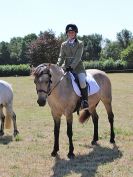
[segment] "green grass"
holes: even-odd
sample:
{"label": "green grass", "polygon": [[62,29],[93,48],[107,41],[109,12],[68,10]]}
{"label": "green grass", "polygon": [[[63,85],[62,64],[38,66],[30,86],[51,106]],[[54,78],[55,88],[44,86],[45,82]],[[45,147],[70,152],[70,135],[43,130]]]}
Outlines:
{"label": "green grass", "polygon": [[112,82],[113,98],[113,109],[115,117],[116,146],[111,145],[109,142],[109,124],[105,110],[102,104],[100,104],[97,110],[100,118],[99,121],[99,146],[95,147],[91,146],[90,142],[91,142],[93,134],[93,127],[91,119],[83,125],[78,122],[78,118],[76,114],[74,114],[74,119],[73,130],[74,136],[73,136],[76,158],[72,160],[67,159],[68,147],[68,139],[66,133],[66,124],[65,117],[62,117],[62,120],[60,134],[60,157],[56,158],[56,159],[50,156],[53,146],[53,122],[49,107],[40,108],[36,103],[37,97],[34,83],[32,77],[14,77],[0,78],[11,83],[13,85],[14,93],[14,110],[17,116],[17,123],[20,134],[16,139],[12,137],[13,130],[9,131],[6,131],[4,136],[0,138],[0,177],[73,177],[132,177],[133,175],[133,102],[133,74],[120,74],[108,74]]}

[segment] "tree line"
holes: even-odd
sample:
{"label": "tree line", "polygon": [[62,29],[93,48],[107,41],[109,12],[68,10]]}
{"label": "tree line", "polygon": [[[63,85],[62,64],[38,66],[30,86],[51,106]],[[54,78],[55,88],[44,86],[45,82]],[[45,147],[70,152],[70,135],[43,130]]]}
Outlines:
{"label": "tree line", "polygon": [[[13,37],[10,41],[9,43],[4,41],[0,42],[0,65],[12,65],[27,64],[31,65],[36,66],[41,63],[48,63],[46,62],[56,63],[58,58],[60,48],[61,44],[65,39],[66,41],[66,37],[65,33],[61,33],[57,38],[55,34],[52,30],[47,30],[49,31],[40,32],[39,36],[35,34],[34,33],[26,35],[25,37]],[[132,32],[126,29],[123,29],[123,30],[117,33],[116,36],[116,41],[112,41],[108,39],[103,39],[102,35],[100,34],[92,34],[88,35],[78,36],[78,38],[84,42],[84,52],[82,58],[86,62],[111,60],[112,61],[124,61],[128,64],[128,68],[133,68],[133,37]]]}

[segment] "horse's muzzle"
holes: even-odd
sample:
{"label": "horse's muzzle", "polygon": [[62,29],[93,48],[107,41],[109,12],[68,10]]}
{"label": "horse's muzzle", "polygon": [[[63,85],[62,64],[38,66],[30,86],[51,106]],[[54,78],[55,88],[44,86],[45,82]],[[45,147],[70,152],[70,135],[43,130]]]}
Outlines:
{"label": "horse's muzzle", "polygon": [[39,105],[40,106],[45,106],[46,102],[46,100],[42,99],[38,99],[37,102]]}

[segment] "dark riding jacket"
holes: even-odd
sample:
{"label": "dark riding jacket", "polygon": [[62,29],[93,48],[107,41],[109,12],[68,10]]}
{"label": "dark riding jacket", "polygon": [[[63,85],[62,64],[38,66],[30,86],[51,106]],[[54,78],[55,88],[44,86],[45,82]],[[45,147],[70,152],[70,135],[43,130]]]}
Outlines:
{"label": "dark riding jacket", "polygon": [[83,42],[77,39],[75,39],[75,43],[74,41],[73,45],[70,45],[68,41],[63,42],[61,46],[60,52],[57,64],[62,67],[67,68],[69,66],[71,66],[75,73],[79,74],[80,73],[85,73],[85,69],[83,65],[82,59],[81,59],[83,52],[83,47],[84,49]]}

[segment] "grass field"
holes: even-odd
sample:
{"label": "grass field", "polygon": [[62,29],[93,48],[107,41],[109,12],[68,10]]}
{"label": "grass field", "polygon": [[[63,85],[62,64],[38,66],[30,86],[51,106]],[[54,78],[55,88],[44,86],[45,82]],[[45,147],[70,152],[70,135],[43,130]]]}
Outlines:
{"label": "grass field", "polygon": [[7,131],[3,137],[0,137],[0,177],[133,177],[133,74],[119,74],[108,74],[109,78],[111,79],[113,91],[113,109],[115,116],[116,147],[109,143],[109,125],[104,107],[101,103],[98,108],[99,118],[99,146],[91,146],[90,141],[91,143],[93,132],[93,127],[91,119],[83,125],[78,122],[78,118],[76,114],[74,116],[73,132],[74,132],[73,140],[74,143],[76,159],[70,161],[67,157],[68,149],[68,139],[66,133],[66,122],[64,117],[62,117],[60,136],[60,153],[58,158],[54,158],[50,156],[53,146],[53,121],[51,116],[49,107],[41,108],[36,104],[37,97],[32,77],[14,77],[0,78],[11,83],[13,85],[14,93],[14,109],[17,115],[17,122],[20,133],[19,137],[15,140],[12,136],[12,131]]}

